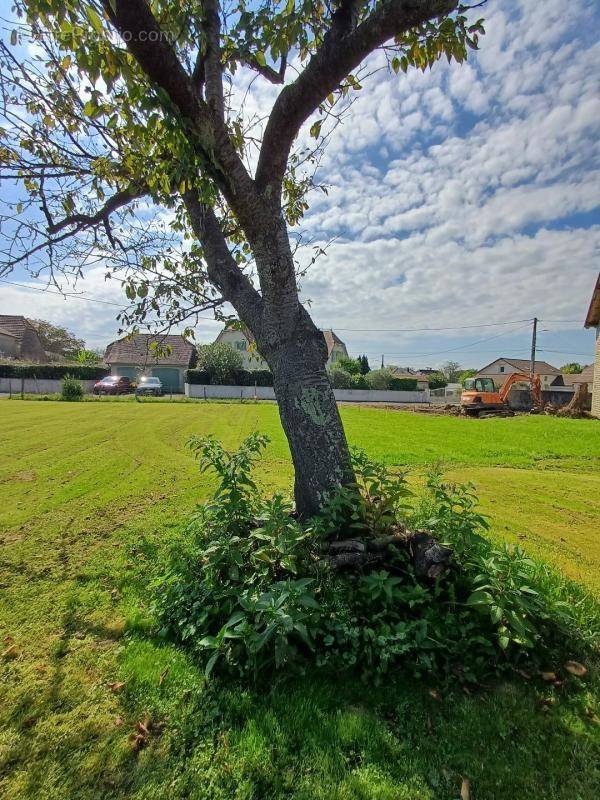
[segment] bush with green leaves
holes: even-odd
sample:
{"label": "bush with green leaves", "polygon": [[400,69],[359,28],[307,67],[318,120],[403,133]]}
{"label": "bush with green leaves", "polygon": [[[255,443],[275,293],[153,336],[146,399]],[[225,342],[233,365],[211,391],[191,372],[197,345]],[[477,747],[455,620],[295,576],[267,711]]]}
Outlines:
{"label": "bush with green leaves", "polygon": [[206,345],[202,345],[198,347],[198,354],[197,369],[204,371],[209,375],[211,383],[222,385],[235,384],[235,372],[243,369],[243,358],[240,352],[236,350],[228,344],[220,343],[213,343]]}
{"label": "bush with green leaves", "polygon": [[64,401],[81,401],[83,398],[83,388],[80,382],[71,375],[67,375],[62,379],[61,390],[61,399]]}
{"label": "bush with green leaves", "polygon": [[410,378],[406,378],[392,377],[389,382],[388,388],[393,391],[416,391],[418,388],[418,383],[417,379]]}
{"label": "bush with green leaves", "polygon": [[348,357],[341,356],[335,363],[335,367],[338,367],[351,375],[357,375],[361,373],[361,363],[359,360]]}
{"label": "bush with green leaves", "polygon": [[[267,445],[268,438],[254,433],[233,453],[211,438],[194,438],[189,442],[203,472],[212,471],[218,478],[213,499],[201,506],[172,550],[167,565],[160,564],[154,584],[154,606],[162,635],[175,638],[202,660],[207,675],[228,672],[252,679],[267,678],[274,670],[357,669],[374,682],[401,666],[418,676],[429,671],[469,681],[548,656],[549,648],[584,646],[584,640],[598,639],[598,611],[569,585],[526,557],[521,548],[497,547],[482,535],[488,524],[477,508],[473,487],[447,482],[437,470],[429,475],[426,495],[415,504],[404,473],[369,459],[362,450],[352,453],[357,482],[326,498],[321,515],[303,524],[294,516],[292,504],[280,494],[263,499],[252,476],[252,469]],[[454,550],[454,567],[435,580],[417,579],[408,547],[390,547],[385,562],[359,572],[335,572],[325,554],[332,539],[351,536],[364,541],[406,531],[408,526],[426,527]]]}
{"label": "bush with green leaves", "polygon": [[352,384],[351,389],[360,389],[362,390],[370,388],[368,381],[364,374],[360,374],[356,375],[352,375]]}
{"label": "bush with green leaves", "polygon": [[444,388],[448,385],[448,382],[442,373],[433,373],[428,376],[429,389],[432,390]]}
{"label": "bush with green leaves", "polygon": [[394,376],[390,369],[385,368],[376,370],[372,370],[365,376],[371,389],[378,390],[389,390],[390,382]]}
{"label": "bush with green leaves", "polygon": [[334,389],[349,389],[353,388],[353,376],[348,372],[335,364],[329,371],[329,377],[331,385]]}

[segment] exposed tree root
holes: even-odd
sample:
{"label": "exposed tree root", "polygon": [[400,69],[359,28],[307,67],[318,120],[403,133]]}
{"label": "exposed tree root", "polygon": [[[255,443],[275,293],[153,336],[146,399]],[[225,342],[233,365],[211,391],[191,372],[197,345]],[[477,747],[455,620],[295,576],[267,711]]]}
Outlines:
{"label": "exposed tree root", "polygon": [[404,549],[408,551],[417,577],[426,578],[437,578],[452,564],[452,550],[442,545],[427,531],[420,530],[416,531],[402,530],[395,534],[367,539],[354,538],[332,542],[325,546],[325,558],[330,567],[336,571],[360,570],[384,565],[388,561],[391,548]]}

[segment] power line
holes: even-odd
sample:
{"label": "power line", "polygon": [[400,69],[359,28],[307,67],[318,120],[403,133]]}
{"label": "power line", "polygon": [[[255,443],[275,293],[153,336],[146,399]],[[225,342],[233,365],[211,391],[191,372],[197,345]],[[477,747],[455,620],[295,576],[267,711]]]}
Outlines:
{"label": "power line", "polygon": [[385,328],[381,329],[366,329],[362,328],[358,329],[338,327],[336,325],[336,331],[349,332],[371,332],[394,333],[421,332],[430,332],[467,329],[490,327],[501,326],[522,323],[528,323],[532,322],[533,318],[501,322],[495,323],[488,323],[430,328],[414,328],[392,329]]}
{"label": "power line", "polygon": [[[22,288],[43,293],[46,293],[62,297],[64,299],[77,299],[95,303],[117,307],[122,310],[124,304],[116,302],[103,300],[99,298],[89,297],[74,293],[64,293],[60,291],[55,291],[46,287],[38,287],[27,284],[22,284],[2,278],[0,278],[1,282]],[[208,321],[218,321],[211,317],[203,317],[199,316],[196,318]]]}
{"label": "power line", "polygon": [[[337,332],[369,332],[392,333],[433,332],[505,326],[510,325],[520,325],[515,330],[478,340],[455,347],[431,352],[421,352],[383,353],[385,357],[430,357],[453,352],[464,352],[475,346],[519,331],[528,326],[534,320],[532,318],[518,320],[455,326],[419,328],[385,329],[344,328],[336,327]],[[60,291],[55,291],[48,287],[39,287],[8,280],[0,277],[1,282],[28,290],[51,294],[66,299],[71,298],[120,308],[124,306],[120,303],[74,293],[64,293]],[[592,358],[590,354],[544,348],[538,348],[540,352],[548,352]],[[579,322],[579,320],[543,320],[539,322],[554,323],[572,323]],[[202,321],[219,322],[212,317],[199,317]],[[366,355],[375,356],[383,355],[379,352],[367,351]],[[479,350],[477,352],[497,352],[491,350],[487,351]],[[515,352],[523,352],[526,348],[522,348]]]}
{"label": "power line", "polygon": [[571,351],[566,351],[558,350],[543,348],[537,348],[541,352],[547,352],[560,354],[575,355],[587,357],[593,359],[594,358],[593,354],[587,353],[579,353]]}
{"label": "power line", "polygon": [[51,294],[63,297],[64,298],[73,298],[106,305],[115,306],[121,308],[122,304],[97,298],[93,298],[87,297],[73,293],[65,293],[58,291],[54,291],[48,288],[38,287],[19,283],[2,278],[0,280],[4,283],[38,292]]}
{"label": "power line", "polygon": [[540,319],[537,321],[547,323],[579,323],[581,326],[581,320],[556,320]]}
{"label": "power line", "polygon": [[[523,319],[493,323],[486,323],[440,327],[390,329],[386,328],[374,329],[336,327],[336,330],[343,332],[370,332],[393,333],[426,332],[432,332],[454,330],[471,329],[503,326],[522,323],[530,323],[532,318]],[[99,298],[90,297],[70,292],[53,291],[51,288],[33,286],[29,284],[24,284],[8,280],[4,278],[0,278],[2,282],[25,289],[51,294],[65,298],[72,298],[122,308],[122,304],[117,302],[103,300]],[[202,317],[198,318],[215,322],[214,318]]]}

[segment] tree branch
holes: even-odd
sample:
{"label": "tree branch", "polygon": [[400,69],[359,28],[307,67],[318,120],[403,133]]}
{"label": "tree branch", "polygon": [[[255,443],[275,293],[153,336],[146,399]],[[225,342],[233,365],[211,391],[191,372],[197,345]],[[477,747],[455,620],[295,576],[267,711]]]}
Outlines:
{"label": "tree branch", "polygon": [[184,194],[184,200],[193,230],[202,245],[209,278],[220,291],[225,299],[233,305],[244,323],[257,335],[260,329],[263,304],[261,297],[248,278],[240,269],[230,252],[217,218],[212,208],[201,202],[196,192],[189,191]]}
{"label": "tree branch", "polygon": [[[151,83],[163,90],[191,129],[192,136],[190,140],[198,149],[207,171],[238,215],[248,221],[253,219],[256,206],[255,186],[232,142],[225,122],[198,94],[197,90],[180,61],[165,32],[161,30],[146,0],[103,0],[103,6],[108,17]],[[208,59],[204,59],[204,74],[207,79]],[[217,77],[213,73],[211,81]]]}
{"label": "tree branch", "polygon": [[116,193],[94,214],[75,214],[68,216],[57,222],[53,221],[43,201],[42,209],[44,212],[48,223],[47,227],[49,235],[53,235],[70,226],[76,226],[77,231],[100,224],[107,225],[109,218],[111,214],[134,200],[146,195],[148,191],[146,187],[141,188],[132,186],[127,189]]}
{"label": "tree branch", "polygon": [[284,176],[291,146],[302,125],[327,97],[372,51],[396,35],[417,26],[434,17],[448,14],[458,5],[457,0],[385,0],[359,25],[346,33],[348,27],[357,17],[353,2],[349,0],[341,5],[333,15],[332,26],[324,38],[322,45],[296,80],[281,91],[275,103],[265,130],[256,173],[256,184],[261,193],[268,193],[270,202],[277,204],[280,199],[282,181]]}
{"label": "tree branch", "polygon": [[221,32],[220,7],[218,0],[203,0],[202,5],[204,13],[203,27],[206,38],[206,47],[204,55],[204,73],[206,100],[218,115],[220,119],[224,121],[224,104],[220,36]]}
{"label": "tree branch", "polygon": [[261,65],[254,56],[251,54],[243,59],[245,64],[273,84],[283,84],[287,67],[287,58],[284,54],[281,59],[279,70],[277,71],[268,65]]}

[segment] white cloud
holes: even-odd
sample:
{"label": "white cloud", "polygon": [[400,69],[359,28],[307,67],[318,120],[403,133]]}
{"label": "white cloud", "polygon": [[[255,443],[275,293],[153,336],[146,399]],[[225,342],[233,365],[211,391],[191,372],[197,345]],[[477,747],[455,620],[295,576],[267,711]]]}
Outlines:
{"label": "white cloud", "polygon": [[[338,238],[303,281],[303,297],[312,299],[312,312],[320,325],[342,329],[436,327],[537,317],[582,321],[599,266],[600,214],[591,219],[599,204],[600,148],[597,129],[600,118],[600,44],[593,40],[599,13],[593,0],[544,0],[511,0],[473,12],[486,17],[487,35],[481,39],[481,50],[464,65],[438,63],[431,72],[394,76],[380,72],[366,81],[346,121],[334,132],[318,178],[331,187],[327,196],[316,192],[303,226],[319,244]],[[0,312],[21,307],[24,313],[56,319],[81,332],[92,343],[104,343],[117,332],[110,308],[42,296],[0,284]],[[429,363],[444,361],[443,350],[480,338],[476,332],[414,336],[350,331],[343,334],[353,352],[440,352]],[[238,103],[245,96],[245,119],[264,119],[279,89],[242,70],[235,96]],[[487,348],[526,347],[527,330],[466,351],[484,359]],[[113,298],[100,270],[92,270],[83,286],[89,295]],[[582,332],[569,337],[569,347],[592,351],[591,335]],[[197,338],[211,339],[217,326],[206,322]],[[299,137],[299,147],[308,141],[308,124]],[[376,54],[369,65],[382,64],[382,54]],[[569,355],[547,358],[562,363]]]}

